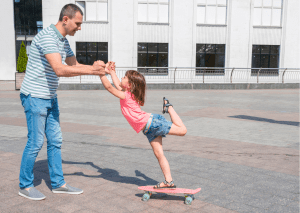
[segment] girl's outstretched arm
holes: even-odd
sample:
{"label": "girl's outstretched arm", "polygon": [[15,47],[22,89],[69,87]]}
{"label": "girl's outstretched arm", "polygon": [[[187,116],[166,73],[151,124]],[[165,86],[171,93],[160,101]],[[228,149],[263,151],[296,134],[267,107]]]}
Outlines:
{"label": "girl's outstretched arm", "polygon": [[120,85],[120,81],[116,74],[115,68],[115,64],[114,62],[110,62],[113,63],[110,65],[112,65],[111,67],[110,74],[115,87],[119,90],[122,90],[122,87]]}
{"label": "girl's outstretched arm", "polygon": [[111,85],[111,84],[105,75],[100,75],[100,80],[101,78],[102,83],[106,90],[107,90],[112,94],[117,97],[121,99],[125,99],[125,94],[124,92],[117,89]]}

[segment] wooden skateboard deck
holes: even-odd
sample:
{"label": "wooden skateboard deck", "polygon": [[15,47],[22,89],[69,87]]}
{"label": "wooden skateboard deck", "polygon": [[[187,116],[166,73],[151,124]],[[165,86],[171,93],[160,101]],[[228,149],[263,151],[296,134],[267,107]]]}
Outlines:
{"label": "wooden skateboard deck", "polygon": [[175,188],[171,189],[167,188],[163,189],[154,189],[153,186],[141,186],[137,189],[145,191],[145,195],[144,193],[142,200],[144,201],[148,201],[150,198],[152,194],[152,192],[160,193],[173,194],[178,194],[176,193],[184,194],[186,198],[184,203],[190,205],[194,197],[193,195],[197,193],[202,189],[200,188],[193,190],[193,189]]}

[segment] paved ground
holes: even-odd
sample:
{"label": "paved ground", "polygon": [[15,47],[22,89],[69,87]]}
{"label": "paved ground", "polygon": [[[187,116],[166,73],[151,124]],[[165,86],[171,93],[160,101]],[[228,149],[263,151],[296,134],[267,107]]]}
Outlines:
{"label": "paved ground", "polygon": [[52,193],[47,165],[46,143],[40,152],[34,168],[35,186],[48,197],[42,201],[30,201],[18,195],[18,177],[21,156],[27,140],[27,130],[25,117],[19,98],[19,92],[14,90],[14,85],[0,81],[0,212],[211,212],[299,212],[299,90],[163,90],[148,90],[144,111],[161,114],[162,96],[168,97],[186,125],[189,132],[184,137],[168,136],[163,142],[165,154],[170,163],[173,177],[177,186],[185,188],[203,188],[196,196],[191,206],[184,205],[183,195],[169,195],[161,194],[155,195],[147,202],[141,201],[142,191],[138,190],[138,186],[155,184],[163,180],[163,176],[146,138],[141,134],[136,134],[122,116],[117,99],[105,91],[58,91],[61,116],[61,125],[64,139],[62,149],[63,165],[65,179],[70,185],[84,189],[83,195],[61,195]]}

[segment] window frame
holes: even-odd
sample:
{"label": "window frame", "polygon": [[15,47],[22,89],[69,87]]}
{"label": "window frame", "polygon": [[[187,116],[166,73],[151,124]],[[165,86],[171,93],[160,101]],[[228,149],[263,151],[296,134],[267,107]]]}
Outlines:
{"label": "window frame", "polygon": [[[137,63],[138,71],[143,73],[146,75],[168,75],[169,56],[169,43],[165,43],[149,42],[138,42],[137,45]],[[158,66],[159,64],[159,54],[167,54],[167,66]],[[142,66],[139,66],[139,54],[143,54],[142,53],[146,54],[146,64],[145,68],[142,68]],[[157,61],[156,66],[151,67],[150,65],[149,67],[149,54],[156,54],[156,59]],[[157,49],[156,52],[150,51],[149,50],[149,44],[155,44],[157,45]],[[159,45],[162,44],[167,45],[167,52],[159,50]],[[139,51],[139,45],[143,45],[141,44],[146,44],[147,47],[145,51]],[[167,67],[165,68],[155,68],[157,67]]]}
{"label": "window frame", "polygon": [[[140,4],[144,4],[147,5],[147,20],[145,21],[139,21],[139,17],[137,14],[137,22],[139,23],[143,23],[164,24],[169,24],[170,18],[169,19],[170,11],[170,0],[167,1],[169,2],[160,2],[164,0],[155,0],[157,1],[149,0],[138,0],[138,5],[137,9],[139,14],[139,6]],[[167,22],[161,22],[159,17],[159,9],[160,5],[167,5],[168,7],[168,18]],[[149,7],[150,3],[152,5],[157,5],[157,22],[153,22],[149,21]]]}
{"label": "window frame", "polygon": [[[218,0],[216,0],[216,4],[213,4],[207,3],[207,0],[205,0],[205,3],[198,3],[197,1],[197,10],[199,7],[203,7],[205,8],[205,12],[204,23],[198,23],[198,20],[197,22],[197,26],[207,25],[222,26],[226,26],[227,24],[227,10],[228,0],[226,0],[226,4],[218,4]],[[207,23],[207,15],[206,17],[207,11],[207,7],[209,6],[215,6],[216,13],[215,14],[215,23]],[[218,18],[217,13],[218,15],[217,10],[218,7],[225,7],[225,22],[224,24],[220,24],[216,23],[217,21],[217,16]],[[197,21],[198,19],[198,14],[196,11],[197,17]]]}
{"label": "window frame", "polygon": [[[88,61],[88,55],[89,51],[90,53],[92,52],[96,52],[96,60],[103,60],[106,64],[108,61],[108,42],[80,42],[76,41],[76,60],[81,64],[89,65],[93,65],[93,62],[89,63],[87,63]],[[90,51],[86,50],[88,49],[88,43],[96,43],[97,45],[97,50],[95,51]],[[80,62],[77,57],[77,56],[79,52],[81,52],[85,53],[85,63],[81,63],[81,59]],[[101,43],[105,43],[107,47],[107,51],[103,51],[99,50],[99,44]],[[85,50],[78,50],[77,45],[78,44],[80,43],[85,43]],[[107,60],[99,59],[99,53],[106,53],[107,57]]]}
{"label": "window frame", "polygon": [[[280,56],[280,45],[257,45],[253,44],[252,47],[251,67],[251,75],[257,75],[260,69],[260,74],[260,75],[264,75],[271,76],[269,75],[275,76],[279,75]],[[270,66],[271,56],[276,56],[278,57],[277,60],[278,63],[276,68],[272,68]],[[254,55],[259,55],[259,61],[260,67],[253,67],[253,59]],[[262,62],[262,56],[266,56],[264,55],[268,55],[268,67],[263,67],[261,66]],[[269,52],[268,54],[264,53],[262,53],[262,46],[268,46],[269,50]],[[254,51],[254,46],[259,46],[260,53],[256,53],[252,51]],[[278,53],[271,53],[271,51],[272,47],[277,48],[278,48]],[[269,68],[271,69],[267,69],[261,70],[261,68]]]}
{"label": "window frame", "polygon": [[[195,63],[196,70],[195,74],[197,75],[201,75],[205,73],[206,74],[221,75],[225,75],[225,69],[205,69],[207,68],[205,67],[207,66],[203,67],[197,66],[197,56],[200,55],[204,55],[204,59],[205,59],[207,54],[213,54],[205,51],[207,50],[206,46],[209,45],[214,45],[214,52],[212,53],[216,56],[219,55],[223,55],[224,57],[224,68],[225,68],[226,56],[226,44],[215,44],[201,43],[197,43],[196,46],[196,65]],[[197,52],[197,46],[199,45],[205,45],[204,49],[205,49],[204,53],[200,52]],[[223,45],[224,50],[225,51],[221,53],[217,52],[217,49],[215,45]],[[216,66],[217,61],[215,59],[214,66],[215,68]],[[210,68],[212,68],[211,66]]]}
{"label": "window frame", "polygon": [[[108,8],[108,0],[78,0],[80,1],[75,1],[75,4],[80,7],[83,11],[83,23],[94,22],[104,23],[108,23],[108,16],[109,18],[108,11],[109,13]],[[96,20],[86,20],[86,2],[95,2],[96,4],[96,11],[98,11],[98,5],[99,7],[98,3],[106,3],[107,9],[107,13],[106,20],[97,20],[99,19],[98,16],[98,12],[96,12]],[[84,8],[77,3],[78,2],[84,2]]]}
{"label": "window frame", "polygon": [[[261,0],[261,4],[260,6],[256,6],[254,1],[253,7],[255,12],[256,7],[257,8],[261,9],[260,20],[260,25],[255,25],[253,20],[253,26],[256,27],[282,27],[282,23],[283,5],[283,0],[279,0],[281,1],[281,6],[279,7],[273,6],[274,4],[274,0],[270,0],[272,1],[272,5],[270,6],[264,6],[264,0]],[[270,25],[263,25],[263,13],[264,9],[271,9],[271,12]],[[279,9],[281,10],[280,17],[280,24],[278,25],[272,25],[273,15],[274,9]],[[254,15],[254,12],[253,13]]]}

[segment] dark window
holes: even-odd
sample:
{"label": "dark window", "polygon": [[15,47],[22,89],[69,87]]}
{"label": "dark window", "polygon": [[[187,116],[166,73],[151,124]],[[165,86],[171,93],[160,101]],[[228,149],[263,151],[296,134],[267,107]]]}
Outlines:
{"label": "dark window", "polygon": [[14,11],[15,27],[15,31],[16,35],[35,35],[43,28],[42,23],[42,0],[15,0],[14,3]]}
{"label": "dark window", "polygon": [[[28,41],[26,36],[31,35],[36,35],[39,31],[43,29],[42,14],[42,0],[14,0],[14,17],[15,33],[18,37],[18,35],[23,35],[22,38],[17,38],[15,43],[16,51],[16,65],[18,57],[19,53],[20,47],[22,40],[26,46],[26,48],[28,51],[31,43],[31,41]],[[27,52],[28,54],[27,55],[29,56],[29,52]],[[24,39],[25,36],[25,41]]]}
{"label": "dark window", "polygon": [[78,62],[82,64],[91,65],[93,65],[94,61],[101,60],[105,62],[106,64],[108,61],[108,42],[76,42],[76,57]]}
{"label": "dark window", "polygon": [[213,74],[224,74],[224,69],[210,69],[214,67],[218,67],[220,68],[225,67],[225,44],[196,44],[196,67],[205,67],[205,69],[198,69],[196,70],[196,74],[210,73]]}
{"label": "dark window", "polygon": [[[253,45],[252,52],[252,68],[256,68],[257,69],[252,69],[251,74],[256,75],[257,75],[258,72],[260,68],[279,68],[279,56],[280,46],[278,45]],[[265,75],[278,75],[278,69],[264,69],[260,71],[260,74]]]}
{"label": "dark window", "polygon": [[162,68],[148,68],[151,67],[168,67],[168,43],[138,43],[138,67],[148,67],[146,68],[139,68],[138,70],[146,74],[168,74],[168,69]]}

